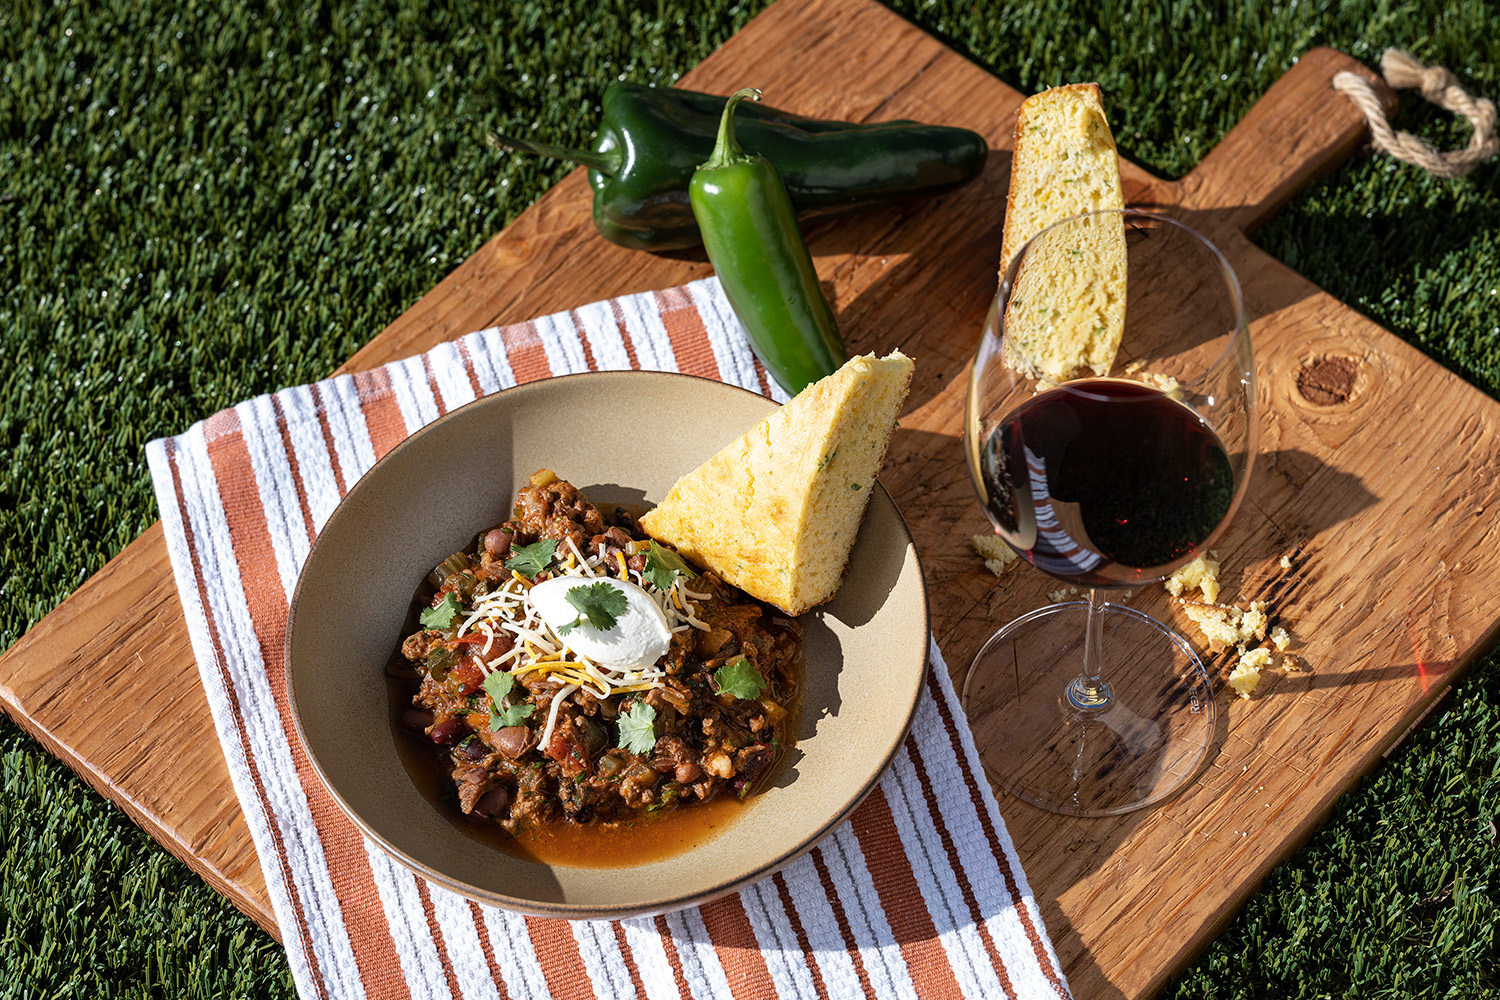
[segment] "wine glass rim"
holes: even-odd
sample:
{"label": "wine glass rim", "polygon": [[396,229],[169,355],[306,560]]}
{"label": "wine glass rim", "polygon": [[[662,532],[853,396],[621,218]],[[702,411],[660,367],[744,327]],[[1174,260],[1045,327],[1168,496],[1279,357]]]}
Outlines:
{"label": "wine glass rim", "polygon": [[[1220,355],[1204,367],[1196,378],[1181,381],[1184,386],[1200,384],[1234,356],[1237,343],[1248,335],[1243,290],[1235,270],[1219,247],[1192,226],[1165,214],[1128,207],[1118,209],[1101,209],[1067,216],[1047,226],[1029,239],[1014,256],[1007,266],[997,294],[1002,297],[1014,285],[1020,263],[1033,244],[1052,231],[1081,219],[1114,215],[1122,216],[1127,225],[1135,218],[1168,224],[1184,231],[1204,246],[1218,263],[1231,291],[1234,311],[1233,333]],[[1071,379],[1057,384],[1059,388],[1070,387]],[[1000,320],[1003,335],[1005,324],[1003,314]],[[1082,394],[1089,395],[1085,389],[1072,389]],[[1080,378],[1094,378],[1098,376],[1080,376]]]}

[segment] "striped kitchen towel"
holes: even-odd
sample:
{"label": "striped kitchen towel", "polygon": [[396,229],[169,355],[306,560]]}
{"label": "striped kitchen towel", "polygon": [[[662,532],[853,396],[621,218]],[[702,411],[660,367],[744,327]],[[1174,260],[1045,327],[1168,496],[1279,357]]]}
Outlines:
{"label": "striped kitchen towel", "polygon": [[347,489],[386,451],[421,426],[468,401],[528,380],[592,369],[663,369],[715,378],[784,399],[756,362],[716,279],[664,291],[627,296],[513,326],[472,333],[414,358],[245,401],[147,449],[176,582],[217,731],[255,844],[301,997],[573,998],[922,997],[1067,997],[1067,985],[987,783],[938,650],[933,645],[927,687],[910,736],[875,792],[822,845],[769,878],[716,902],[663,916],[609,922],[538,918],[479,905],[421,879],[365,840],[322,787],[293,731],[285,686],[283,644],[291,593],[312,539]]}

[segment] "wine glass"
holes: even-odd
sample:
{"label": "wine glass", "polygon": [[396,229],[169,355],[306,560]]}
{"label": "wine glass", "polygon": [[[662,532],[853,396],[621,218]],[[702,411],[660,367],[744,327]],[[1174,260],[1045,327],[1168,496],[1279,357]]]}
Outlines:
{"label": "wine glass", "polygon": [[[1171,219],[1135,210],[1094,212],[1057,222],[1028,242],[1006,269],[976,354],[967,396],[965,442],[973,484],[998,535],[1025,559],[1052,577],[1088,591],[1088,600],[1062,600],[1026,613],[997,631],[974,657],[962,696],[987,771],[994,783],[1036,806],[1071,815],[1112,815],[1152,805],[1175,793],[1197,770],[1214,738],[1214,696],[1204,665],[1186,640],[1163,622],[1104,597],[1110,592],[1160,581],[1214,545],[1242,499],[1258,442],[1253,361],[1239,283],[1223,254],[1188,226]],[[1072,337],[1081,368],[1059,358],[1058,338]]]}

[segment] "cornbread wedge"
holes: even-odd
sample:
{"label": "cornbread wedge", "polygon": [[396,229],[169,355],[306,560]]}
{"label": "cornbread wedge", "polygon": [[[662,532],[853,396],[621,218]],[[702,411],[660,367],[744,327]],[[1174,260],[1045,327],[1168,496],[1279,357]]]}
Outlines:
{"label": "cornbread wedge", "polygon": [[[1123,331],[1126,283],[1124,228],[1119,218],[1098,219],[1034,245],[1019,273],[1006,311],[1005,363],[1031,377],[1060,382],[1085,367],[1097,376],[1109,374]],[[1104,113],[1099,85],[1090,83],[1053,88],[1025,99],[1017,115],[1014,154],[1002,246],[1001,276],[1024,246],[1047,227],[1077,214],[1124,207],[1116,147]]]}
{"label": "cornbread wedge", "polygon": [[870,354],[853,358],[833,374],[817,381],[699,467],[678,480],[661,504],[640,519],[640,526],[653,537],[676,547],[684,556],[755,597],[796,616],[830,599],[837,591],[911,379],[914,362],[897,351],[882,359]]}

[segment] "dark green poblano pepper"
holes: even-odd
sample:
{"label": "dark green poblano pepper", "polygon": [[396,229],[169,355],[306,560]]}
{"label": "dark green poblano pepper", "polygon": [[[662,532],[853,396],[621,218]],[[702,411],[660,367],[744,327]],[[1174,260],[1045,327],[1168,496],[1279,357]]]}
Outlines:
{"label": "dark green poblano pepper", "polygon": [[775,166],[762,155],[747,153],[735,138],[735,111],[744,98],[760,99],[759,90],[743,89],[729,97],[722,112],[721,126],[713,152],[692,176],[688,196],[711,264],[748,336],[752,349],[786,392],[794,396],[809,384],[835,372],[847,359],[831,309],[821,291],[817,275],[790,199]]}
{"label": "dark green poblano pepper", "polygon": [[[691,175],[713,150],[725,97],[624,82],[611,85],[603,95],[601,124],[592,150],[577,150],[500,135],[491,137],[500,146],[567,159],[587,166],[594,192],[594,224],[608,240],[629,248],[660,251],[696,247],[701,243],[686,193]],[[738,138],[747,151],[761,154],[775,164],[800,218],[806,220],[899,198],[937,194],[959,186],[980,174],[988,152],[984,138],[966,129],[901,121],[861,124],[807,118],[753,103],[739,111]]]}

